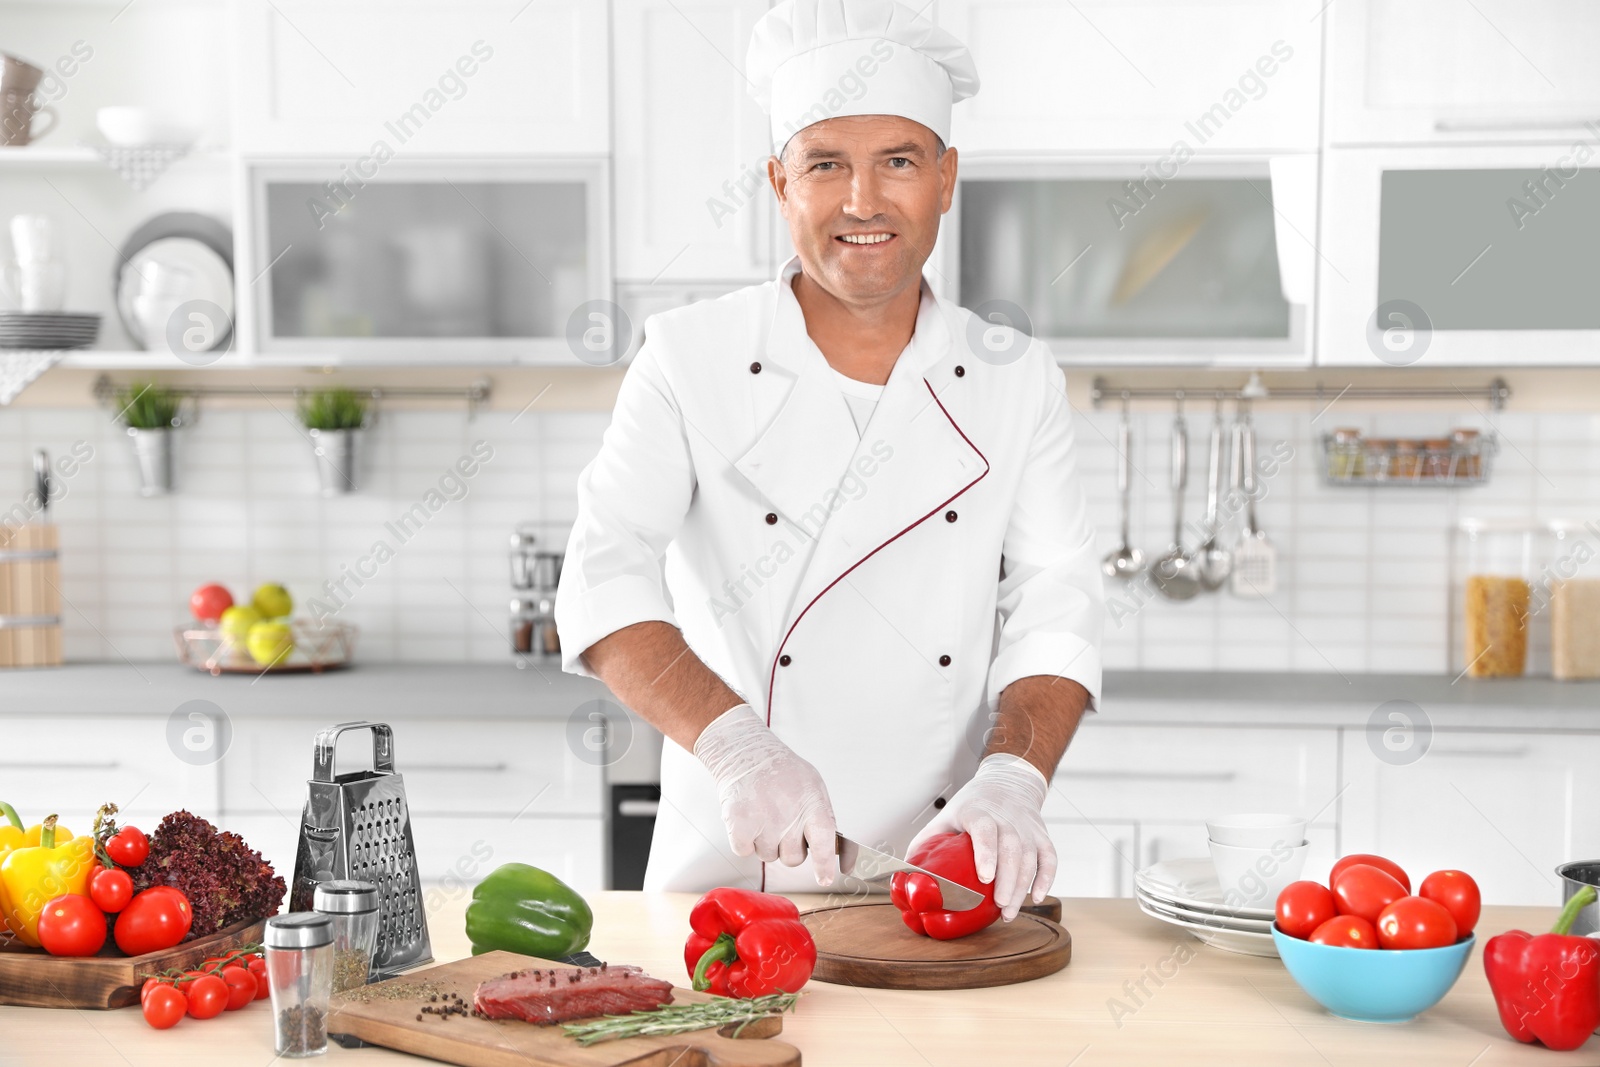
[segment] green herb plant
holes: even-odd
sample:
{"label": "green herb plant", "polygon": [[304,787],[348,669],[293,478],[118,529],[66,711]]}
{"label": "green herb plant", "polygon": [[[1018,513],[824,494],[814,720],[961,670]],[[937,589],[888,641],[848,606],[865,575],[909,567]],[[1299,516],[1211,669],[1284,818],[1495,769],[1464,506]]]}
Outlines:
{"label": "green herb plant", "polygon": [[132,383],[117,392],[116,401],[119,411],[118,417],[128,428],[144,430],[163,429],[175,426],[179,415],[180,395],[174,391],[157,385],[153,382]]}
{"label": "green herb plant", "polygon": [[364,426],[368,402],[364,396],[346,387],[309,392],[299,403],[298,414],[304,426],[309,430],[328,431],[358,429]]}

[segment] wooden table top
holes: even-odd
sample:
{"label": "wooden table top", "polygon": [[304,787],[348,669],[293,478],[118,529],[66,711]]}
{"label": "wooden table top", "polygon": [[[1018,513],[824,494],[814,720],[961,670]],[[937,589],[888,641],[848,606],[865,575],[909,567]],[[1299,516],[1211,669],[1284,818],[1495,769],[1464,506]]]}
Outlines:
{"label": "wooden table top", "polygon": [[[784,1019],[784,1036],[816,1067],[881,1067],[885,1065],[1093,1067],[1106,1064],[1248,1065],[1304,1063],[1362,1067],[1383,1063],[1448,1067],[1494,1067],[1501,1064],[1600,1065],[1600,1037],[1569,1054],[1519,1044],[1502,1031],[1476,949],[1459,982],[1440,1004],[1408,1024],[1364,1024],[1335,1018],[1302,993],[1277,960],[1233,954],[1204,946],[1184,932],[1147,917],[1128,899],[1067,899],[1063,920],[1074,938],[1071,964],[1056,975],[1021,985],[957,991],[871,990],[812,983],[797,1013]],[[184,1020],[170,1032],[151,1031],[135,1008],[109,1012],[72,1012],[0,1007],[0,1063],[8,1067],[94,1063],[149,1067],[226,1063],[264,1066],[273,1060],[270,1008],[264,1000],[211,1021]],[[637,964],[670,981],[684,981],[682,948],[694,895],[608,892],[590,898],[597,918],[590,951],[604,960]],[[435,955],[441,962],[470,954],[461,919],[470,889],[436,892],[430,927]],[[1489,907],[1478,925],[1480,941],[1508,929],[1548,930],[1557,908]],[[425,1062],[377,1048],[353,1051],[333,1047],[329,1058],[357,1065]],[[802,909],[824,903],[820,896],[795,896]]]}

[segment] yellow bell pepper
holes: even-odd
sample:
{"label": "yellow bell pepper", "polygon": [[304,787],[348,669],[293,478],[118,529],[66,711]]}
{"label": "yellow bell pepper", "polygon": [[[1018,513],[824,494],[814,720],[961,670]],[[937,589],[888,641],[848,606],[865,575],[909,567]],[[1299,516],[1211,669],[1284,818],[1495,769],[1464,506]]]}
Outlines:
{"label": "yellow bell pepper", "polygon": [[51,814],[41,825],[39,845],[14,848],[0,860],[0,915],[19,940],[32,947],[40,947],[37,932],[38,919],[50,900],[62,895],[87,896],[88,881],[97,864],[94,837],[76,837],[57,843],[56,816]]}
{"label": "yellow bell pepper", "polygon": [[[0,860],[3,860],[6,854],[16,848],[38,846],[41,838],[42,823],[25,829],[22,821],[13,806],[0,800],[0,815],[6,820],[0,823]],[[57,825],[56,830],[56,841],[58,845],[73,839],[74,835],[64,827]]]}

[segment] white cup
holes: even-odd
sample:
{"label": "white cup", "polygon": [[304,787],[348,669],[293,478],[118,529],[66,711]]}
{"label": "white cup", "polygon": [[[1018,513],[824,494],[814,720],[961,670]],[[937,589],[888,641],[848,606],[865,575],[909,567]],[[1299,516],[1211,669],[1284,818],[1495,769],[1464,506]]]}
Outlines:
{"label": "white cup", "polygon": [[1300,878],[1310,846],[1302,838],[1293,844],[1281,839],[1268,847],[1232,846],[1209,841],[1209,848],[1223,896],[1224,904],[1233,907],[1273,910],[1281,889]]}
{"label": "white cup", "polygon": [[54,226],[49,216],[41,214],[17,214],[10,219],[9,228],[15,258],[19,264],[54,261],[58,258]]}
{"label": "white cup", "polygon": [[1269,848],[1280,842],[1298,843],[1305,840],[1307,819],[1287,814],[1235,814],[1206,821],[1209,839],[1223,845],[1243,847]]}

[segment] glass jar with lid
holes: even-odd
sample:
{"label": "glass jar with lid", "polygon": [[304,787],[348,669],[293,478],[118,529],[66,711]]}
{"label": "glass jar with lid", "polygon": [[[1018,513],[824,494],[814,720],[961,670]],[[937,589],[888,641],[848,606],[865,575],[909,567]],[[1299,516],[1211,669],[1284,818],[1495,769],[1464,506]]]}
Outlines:
{"label": "glass jar with lid", "polygon": [[1452,674],[1475,678],[1518,677],[1528,673],[1534,660],[1548,657],[1547,640],[1535,633],[1536,624],[1546,623],[1534,605],[1534,584],[1548,554],[1544,525],[1517,521],[1464,519],[1457,526],[1452,548],[1453,649]]}
{"label": "glass jar with lid", "polygon": [[333,972],[333,920],[317,912],[297,912],[268,919],[263,936],[271,1002],[275,1020],[276,1053],[284,1058],[301,1058],[324,1054],[328,1048],[327,1027]]}
{"label": "glass jar with lid", "polygon": [[379,914],[378,887],[372,883],[354,880],[329,880],[318,884],[314,890],[313,911],[328,916],[332,923],[333,939],[333,992],[338,993],[363,986],[368,982],[376,943]]}

